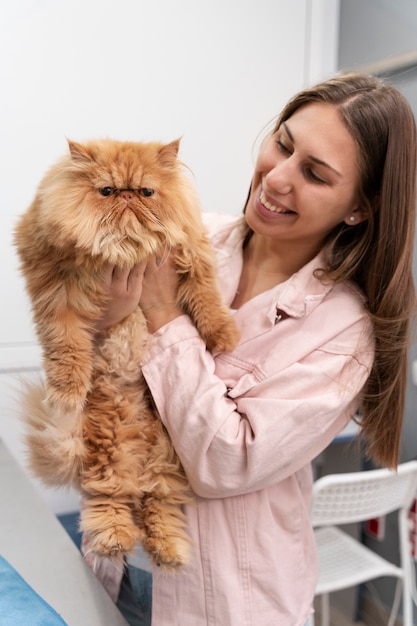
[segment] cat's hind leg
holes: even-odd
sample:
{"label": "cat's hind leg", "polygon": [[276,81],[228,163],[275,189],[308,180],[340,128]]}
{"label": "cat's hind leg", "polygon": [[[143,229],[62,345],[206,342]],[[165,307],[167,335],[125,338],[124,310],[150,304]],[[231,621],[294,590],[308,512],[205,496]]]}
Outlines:
{"label": "cat's hind leg", "polygon": [[189,561],[191,546],[191,542],[187,533],[185,512],[183,506],[194,501],[189,484],[167,432],[158,417],[154,414],[152,428],[153,441],[143,473],[140,478],[140,486],[142,493],[141,504],[138,515],[138,522],[145,532],[145,536],[142,542],[143,547],[156,565],[168,570],[180,567]]}
{"label": "cat's hind leg", "polygon": [[147,457],[149,444],[147,440],[145,425],[141,422],[148,411],[147,401],[144,397],[145,386],[139,367],[139,362],[146,340],[146,325],[142,311],[138,310],[118,325],[109,330],[103,341],[96,346],[92,384],[85,409],[84,434],[85,453],[83,463],[81,487],[86,497],[86,505],[81,517],[81,529],[89,535],[90,550],[97,554],[115,557],[130,553],[142,537],[142,532],[131,513],[140,498],[139,481]]}
{"label": "cat's hind leg", "polygon": [[130,502],[104,496],[85,497],[81,513],[80,530],[86,534],[88,538],[89,549],[95,554],[110,557],[115,560],[123,560],[124,555],[131,553],[135,547],[143,538],[143,531],[133,522],[132,513],[132,506]]}
{"label": "cat's hind leg", "polygon": [[150,495],[144,499],[143,510],[145,533],[142,543],[144,549],[152,559],[153,563],[165,569],[170,570],[179,568],[189,562],[191,542],[184,528],[184,515],[178,505],[168,503],[165,498],[161,498]]}

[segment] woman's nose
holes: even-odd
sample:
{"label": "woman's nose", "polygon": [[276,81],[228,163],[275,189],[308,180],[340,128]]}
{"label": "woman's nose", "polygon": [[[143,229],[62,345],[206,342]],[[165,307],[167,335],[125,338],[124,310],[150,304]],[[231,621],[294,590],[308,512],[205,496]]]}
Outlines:
{"label": "woman's nose", "polygon": [[265,175],[265,182],[270,189],[281,194],[289,194],[293,188],[294,182],[294,172],[292,164],[289,159],[287,159],[278,163]]}

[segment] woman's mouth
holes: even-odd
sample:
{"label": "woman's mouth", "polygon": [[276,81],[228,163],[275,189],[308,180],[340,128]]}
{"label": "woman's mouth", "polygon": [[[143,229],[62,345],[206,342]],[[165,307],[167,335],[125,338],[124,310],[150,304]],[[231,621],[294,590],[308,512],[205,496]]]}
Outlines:
{"label": "woman's mouth", "polygon": [[295,214],[295,212],[288,209],[282,206],[278,206],[273,204],[266,200],[266,198],[265,194],[263,190],[261,190],[260,197],[260,201],[263,206],[268,210],[271,212],[275,213],[286,214]]}

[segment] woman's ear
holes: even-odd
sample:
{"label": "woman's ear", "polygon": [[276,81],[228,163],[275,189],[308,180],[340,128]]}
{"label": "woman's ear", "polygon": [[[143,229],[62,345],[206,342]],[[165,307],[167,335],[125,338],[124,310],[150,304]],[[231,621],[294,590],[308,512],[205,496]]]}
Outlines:
{"label": "woman's ear", "polygon": [[350,213],[345,219],[344,221],[347,225],[352,226],[354,226],[368,219],[368,211],[359,207],[350,212]]}

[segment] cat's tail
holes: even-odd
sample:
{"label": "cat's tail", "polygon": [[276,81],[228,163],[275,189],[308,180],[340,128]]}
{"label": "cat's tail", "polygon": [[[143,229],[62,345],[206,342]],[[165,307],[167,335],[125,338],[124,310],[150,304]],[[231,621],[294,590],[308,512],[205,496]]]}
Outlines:
{"label": "cat's tail", "polygon": [[68,486],[78,487],[84,447],[82,436],[82,413],[60,413],[56,407],[52,408],[45,398],[47,394],[43,381],[31,382],[27,381],[22,388],[20,400],[21,417],[24,423],[24,439],[27,450],[29,470],[38,478],[47,485],[55,487]]}

